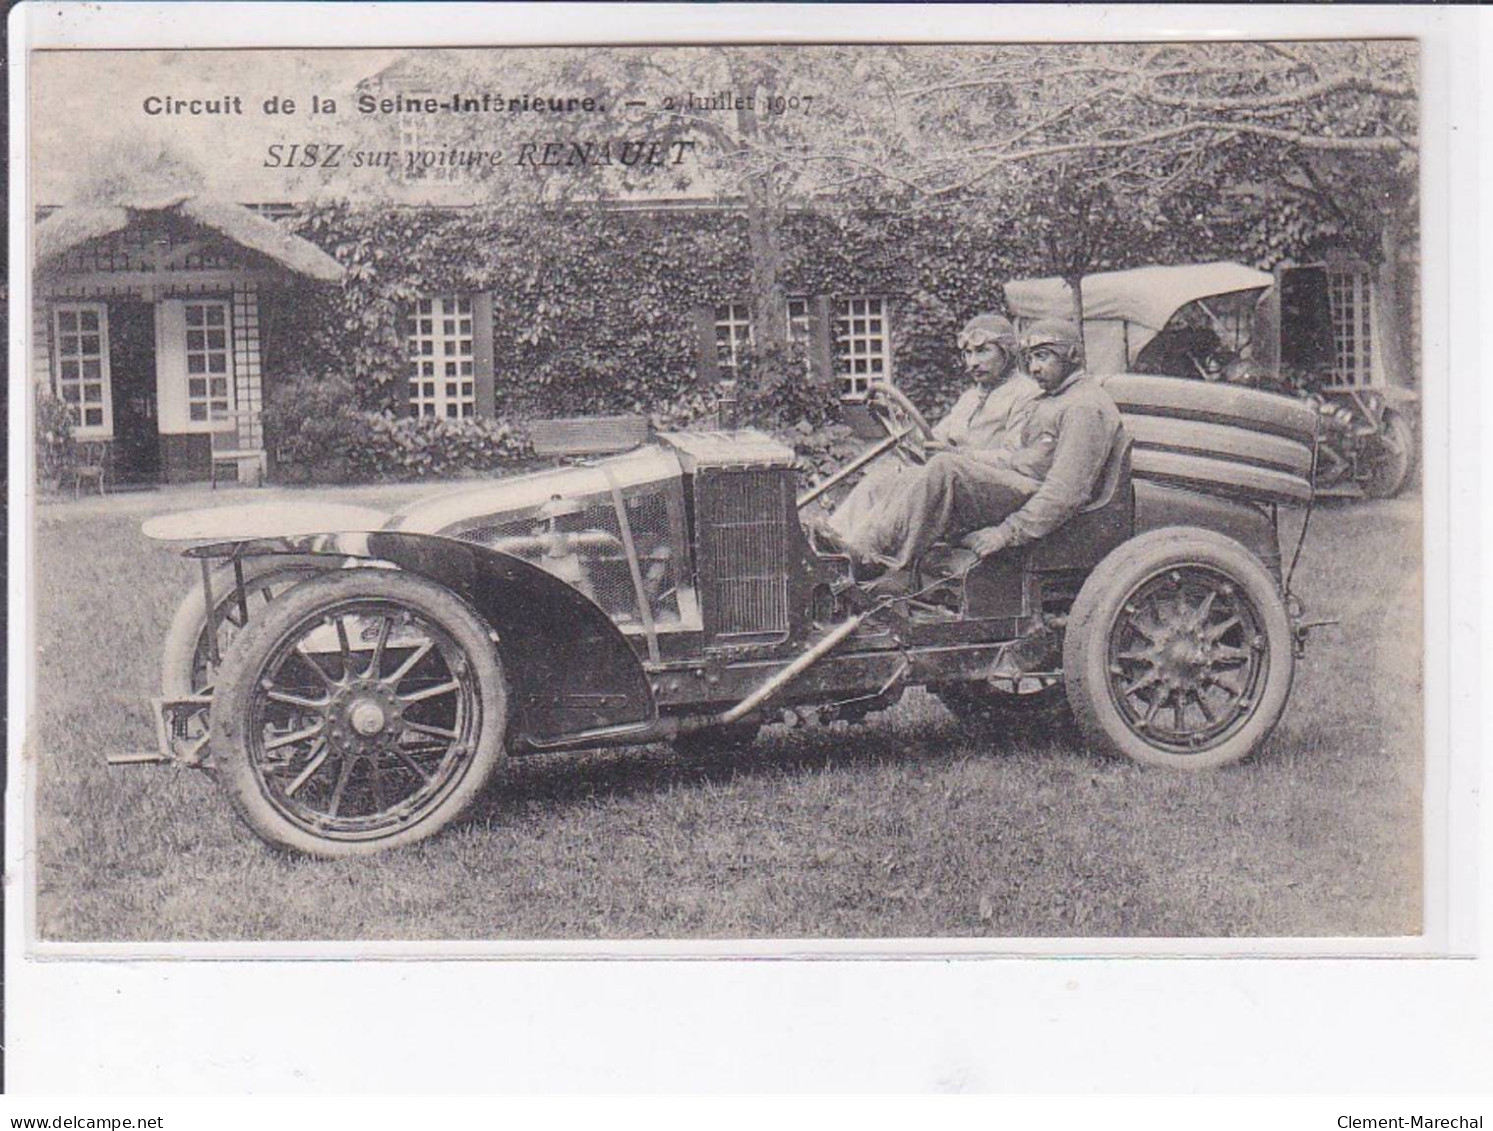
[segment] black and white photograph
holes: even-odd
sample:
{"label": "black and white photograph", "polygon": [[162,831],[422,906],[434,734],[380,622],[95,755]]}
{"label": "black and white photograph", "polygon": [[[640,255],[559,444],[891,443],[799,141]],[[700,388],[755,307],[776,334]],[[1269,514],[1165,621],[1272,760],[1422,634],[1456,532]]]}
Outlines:
{"label": "black and white photograph", "polygon": [[1416,939],[1425,933],[1421,48],[1415,38],[34,51],[29,59],[28,323],[32,541],[31,927],[36,945],[607,940],[954,940],[977,949],[1026,939]]}

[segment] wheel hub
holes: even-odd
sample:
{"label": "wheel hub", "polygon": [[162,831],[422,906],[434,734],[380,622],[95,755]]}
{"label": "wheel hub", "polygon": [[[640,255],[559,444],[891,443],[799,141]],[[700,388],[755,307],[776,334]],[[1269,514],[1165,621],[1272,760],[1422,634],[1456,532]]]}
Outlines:
{"label": "wheel hub", "polygon": [[1192,688],[1197,686],[1209,669],[1212,654],[1200,632],[1177,632],[1161,642],[1155,657],[1155,663],[1159,674],[1166,685],[1173,688]]}
{"label": "wheel hub", "polygon": [[333,746],[345,752],[370,751],[385,747],[397,738],[402,713],[401,706],[392,692],[377,680],[357,680],[336,695],[329,711]]}
{"label": "wheel hub", "polygon": [[373,700],[364,699],[355,702],[348,712],[348,718],[352,727],[358,734],[368,737],[381,733],[386,723],[386,716],[381,706]]}

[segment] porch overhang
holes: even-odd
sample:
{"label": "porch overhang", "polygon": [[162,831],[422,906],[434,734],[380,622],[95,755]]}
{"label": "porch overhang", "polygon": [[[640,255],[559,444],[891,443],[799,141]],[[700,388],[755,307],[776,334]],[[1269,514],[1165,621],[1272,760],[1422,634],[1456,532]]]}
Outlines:
{"label": "porch overhang", "polygon": [[293,275],[320,282],[339,283],[346,273],[343,266],[316,246],[238,203],[197,196],[183,196],[161,200],[133,201],[119,204],[65,206],[41,220],[35,227],[35,257],[39,273],[56,264],[63,256],[87,243],[123,231],[138,220],[155,215],[167,219],[179,217],[262,256]]}

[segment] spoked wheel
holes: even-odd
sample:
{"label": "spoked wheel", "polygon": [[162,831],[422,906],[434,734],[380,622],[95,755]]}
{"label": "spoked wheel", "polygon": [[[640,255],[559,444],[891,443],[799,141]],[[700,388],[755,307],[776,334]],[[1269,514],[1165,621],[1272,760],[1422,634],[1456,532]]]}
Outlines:
{"label": "spoked wheel", "polygon": [[1383,427],[1377,438],[1378,449],[1373,453],[1373,463],[1369,474],[1364,483],[1364,492],[1371,497],[1383,499],[1395,497],[1404,489],[1414,465],[1415,445],[1414,432],[1406,418],[1398,412],[1386,412]]}
{"label": "spoked wheel", "polygon": [[[296,584],[327,571],[337,560],[269,556],[249,559],[243,563],[244,597],[240,602],[235,572],[231,566],[220,567],[212,576],[213,618],[220,660],[250,618],[260,616],[268,604]],[[162,693],[169,699],[212,694],[216,673],[204,599],[200,582],[191,586],[177,607],[163,650]]]}
{"label": "spoked wheel", "polygon": [[502,757],[507,688],[485,624],[453,594],[428,581],[394,571],[369,569],[337,572],[298,585],[247,627],[223,665],[212,710],[212,752],[235,806],[260,836],[275,845],[321,856],[349,856],[407,844],[433,834],[457,816],[481,789]]}
{"label": "spoked wheel", "polygon": [[1237,760],[1252,752],[1272,730],[1284,709],[1293,676],[1294,652],[1289,617],[1271,576],[1244,546],[1207,530],[1172,528],[1145,534],[1114,551],[1090,576],[1075,603],[1065,638],[1064,661],[1068,696],[1082,730],[1099,745],[1143,762],[1182,768],[1211,768]]}

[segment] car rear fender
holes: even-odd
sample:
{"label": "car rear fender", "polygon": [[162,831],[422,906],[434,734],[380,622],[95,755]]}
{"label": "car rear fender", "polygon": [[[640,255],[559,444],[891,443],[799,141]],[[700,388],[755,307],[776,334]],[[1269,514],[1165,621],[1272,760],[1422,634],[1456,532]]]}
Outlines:
{"label": "car rear fender", "polygon": [[293,553],[340,557],[350,566],[360,560],[387,563],[431,579],[461,597],[490,625],[496,636],[515,712],[510,728],[510,744],[527,739],[539,743],[586,731],[647,725],[656,718],[657,708],[642,663],[626,637],[599,606],[569,584],[525,560],[482,546],[437,535],[381,530],[267,539],[196,548],[189,555],[219,557]]}
{"label": "car rear fender", "polygon": [[1259,506],[1208,493],[1137,479],[1135,483],[1135,534],[1165,527],[1199,527],[1225,535],[1240,543],[1253,553],[1279,582],[1282,576],[1282,561],[1276,527],[1270,516]]}

